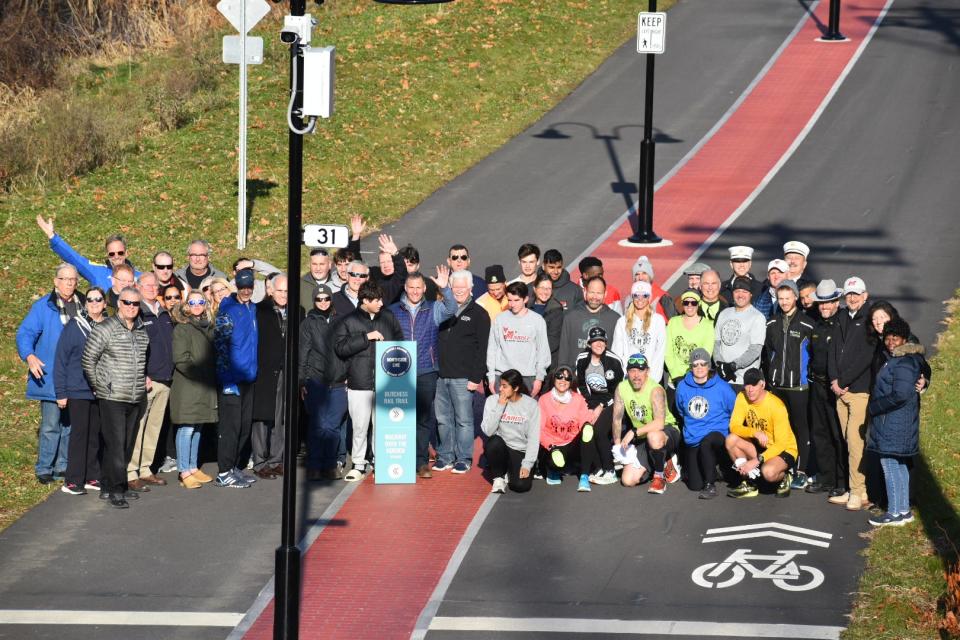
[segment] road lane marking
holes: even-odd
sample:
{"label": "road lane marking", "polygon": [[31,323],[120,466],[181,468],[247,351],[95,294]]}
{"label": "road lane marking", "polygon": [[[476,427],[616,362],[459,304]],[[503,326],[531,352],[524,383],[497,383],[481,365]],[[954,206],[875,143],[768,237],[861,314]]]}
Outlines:
{"label": "road lane marking", "polygon": [[79,610],[0,610],[0,624],[55,625],[161,626],[196,627],[234,627],[243,617],[244,613],[161,611],[101,611]]}

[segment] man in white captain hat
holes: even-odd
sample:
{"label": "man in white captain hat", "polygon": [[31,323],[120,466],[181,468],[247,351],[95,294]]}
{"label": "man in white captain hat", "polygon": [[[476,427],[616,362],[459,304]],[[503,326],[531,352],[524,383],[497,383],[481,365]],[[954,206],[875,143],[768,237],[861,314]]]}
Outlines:
{"label": "man in white captain hat", "polygon": [[720,295],[727,300],[732,302],[733,298],[732,293],[732,287],[735,280],[739,277],[747,278],[750,281],[752,298],[756,299],[762,291],[762,283],[756,279],[751,272],[754,249],[748,246],[738,245],[729,248],[730,260],[729,264],[732,270],[732,274],[728,279],[723,282],[720,292]]}
{"label": "man in white captain hat", "polygon": [[807,265],[807,260],[810,253],[810,249],[808,245],[799,241],[788,241],[783,245],[784,259],[787,263],[789,267],[787,278],[796,282],[800,287],[806,281],[811,280],[810,274],[804,275]]}

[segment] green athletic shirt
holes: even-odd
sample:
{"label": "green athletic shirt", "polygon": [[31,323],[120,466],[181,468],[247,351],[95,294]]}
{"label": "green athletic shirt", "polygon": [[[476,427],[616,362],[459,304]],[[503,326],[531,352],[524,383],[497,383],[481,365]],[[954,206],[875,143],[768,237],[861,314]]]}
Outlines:
{"label": "green athletic shirt", "polygon": [[[634,391],[628,379],[624,379],[617,388],[624,405],[625,412],[634,428],[639,429],[653,420],[652,393],[655,388],[663,388],[649,377],[641,391]],[[676,421],[666,404],[666,399],[663,404],[665,413],[664,420],[665,425],[676,426]]]}

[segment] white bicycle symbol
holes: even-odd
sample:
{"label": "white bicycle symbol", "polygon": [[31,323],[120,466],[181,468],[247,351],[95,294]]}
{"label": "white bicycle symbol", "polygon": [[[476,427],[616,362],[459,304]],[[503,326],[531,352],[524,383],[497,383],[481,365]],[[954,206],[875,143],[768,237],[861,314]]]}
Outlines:
{"label": "white bicycle symbol", "polygon": [[[815,567],[797,564],[794,560],[797,556],[808,554],[806,550],[791,550],[781,551],[776,555],[768,555],[752,554],[750,549],[738,549],[720,563],[707,563],[696,568],[692,573],[691,578],[695,584],[704,588],[728,588],[741,582],[749,572],[754,579],[769,579],[779,588],[789,591],[803,591],[815,589],[824,582],[824,573]],[[750,561],[771,561],[765,568],[754,567]],[[721,579],[728,570],[731,575],[726,579]]]}

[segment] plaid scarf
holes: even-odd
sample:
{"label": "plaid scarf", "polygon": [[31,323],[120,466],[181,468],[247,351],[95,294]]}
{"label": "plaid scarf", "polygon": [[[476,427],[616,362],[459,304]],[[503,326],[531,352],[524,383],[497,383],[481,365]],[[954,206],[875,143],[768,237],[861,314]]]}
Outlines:
{"label": "plaid scarf", "polygon": [[[65,326],[71,318],[67,310],[66,304],[56,290],[51,293],[51,297],[58,310],[60,317],[61,324]],[[74,293],[70,301],[76,305],[77,314],[78,316],[85,315],[84,307],[78,295]]]}

